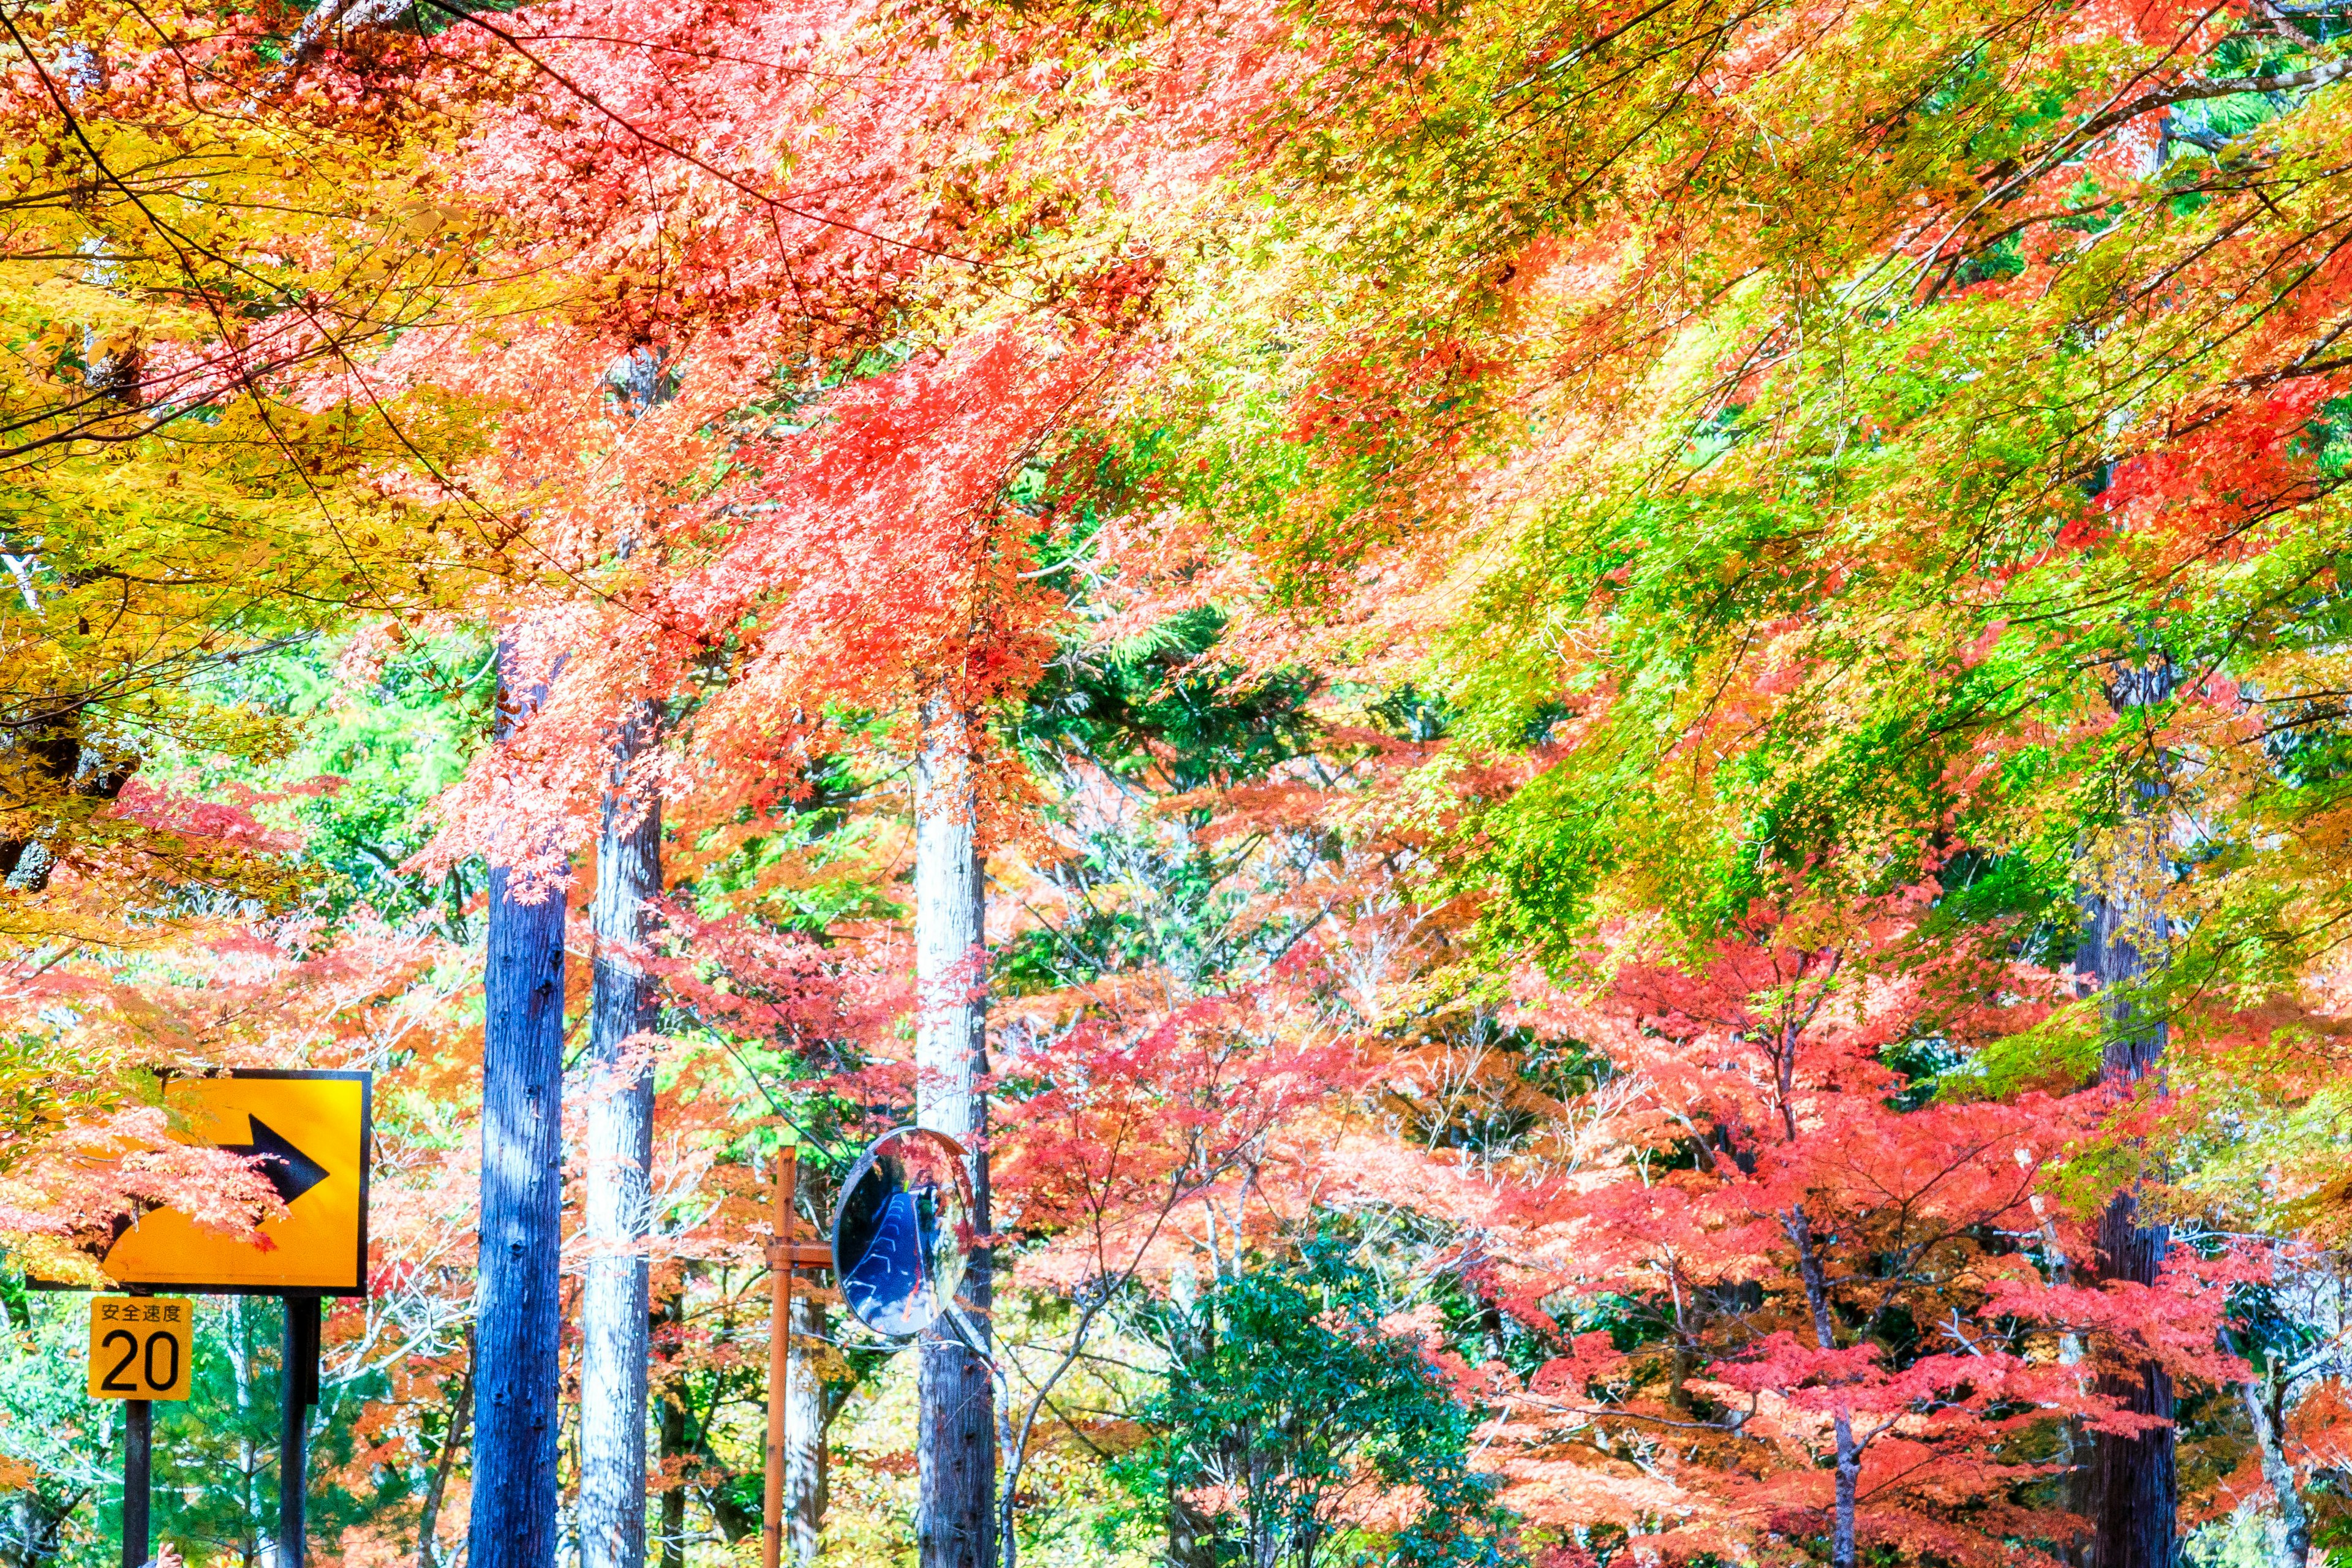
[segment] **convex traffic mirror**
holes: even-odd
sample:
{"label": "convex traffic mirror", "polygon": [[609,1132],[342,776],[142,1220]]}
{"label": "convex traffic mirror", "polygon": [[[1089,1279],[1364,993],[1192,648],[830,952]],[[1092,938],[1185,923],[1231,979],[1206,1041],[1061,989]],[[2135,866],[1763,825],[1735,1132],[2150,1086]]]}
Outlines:
{"label": "convex traffic mirror", "polygon": [[904,1338],[920,1333],[945,1314],[962,1280],[975,1237],[972,1197],[961,1148],[943,1133],[904,1127],[878,1138],[848,1173],[832,1229],[834,1265],[844,1302],[859,1321],[881,1334]]}

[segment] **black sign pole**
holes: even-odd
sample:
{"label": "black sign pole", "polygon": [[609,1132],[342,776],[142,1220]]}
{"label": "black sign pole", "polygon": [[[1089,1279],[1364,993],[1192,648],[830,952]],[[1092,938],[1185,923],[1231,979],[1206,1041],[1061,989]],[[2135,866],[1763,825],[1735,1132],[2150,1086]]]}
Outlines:
{"label": "black sign pole", "polygon": [[320,1301],[316,1296],[283,1298],[285,1322],[282,1362],[281,1434],[279,1448],[279,1554],[277,1568],[302,1568],[306,1554],[307,1426],[310,1408],[318,1402],[320,1321]]}
{"label": "black sign pole", "polygon": [[122,1505],[122,1568],[142,1568],[149,1560],[152,1446],[152,1404],[145,1399],[124,1401],[125,1428],[124,1484]]}
{"label": "black sign pole", "polygon": [[[135,1399],[124,1401],[125,1425],[124,1479],[122,1508],[122,1568],[142,1568],[150,1561],[152,1436],[151,1401]],[[129,1285],[125,1290],[133,1300],[150,1295],[151,1288],[142,1285]]]}

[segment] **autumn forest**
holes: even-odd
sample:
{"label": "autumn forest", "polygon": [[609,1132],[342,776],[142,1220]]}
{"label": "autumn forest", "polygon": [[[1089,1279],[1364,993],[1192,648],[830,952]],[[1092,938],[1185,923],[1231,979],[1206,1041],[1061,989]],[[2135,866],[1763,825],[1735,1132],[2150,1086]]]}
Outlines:
{"label": "autumn forest", "polygon": [[[2322,1568],[2352,1564],[2352,7],[2336,0],[0,0],[0,1568]],[[929,1317],[878,1316],[843,1249],[892,1131],[935,1154],[919,1236]],[[100,1308],[191,1282],[181,1394],[100,1397]],[[190,1108],[237,1083],[368,1085],[363,1180],[310,1134]],[[351,1286],[204,1290],[178,1254],[293,1268],[306,1218],[364,1209]]]}

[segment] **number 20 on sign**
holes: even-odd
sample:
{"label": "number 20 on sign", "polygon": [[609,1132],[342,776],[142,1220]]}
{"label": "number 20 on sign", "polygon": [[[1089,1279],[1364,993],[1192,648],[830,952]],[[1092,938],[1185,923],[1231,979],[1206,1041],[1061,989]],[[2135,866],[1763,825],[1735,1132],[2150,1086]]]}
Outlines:
{"label": "number 20 on sign", "polygon": [[94,1398],[163,1401],[189,1398],[194,1323],[194,1302],[184,1298],[97,1298],[90,1300],[89,1394]]}

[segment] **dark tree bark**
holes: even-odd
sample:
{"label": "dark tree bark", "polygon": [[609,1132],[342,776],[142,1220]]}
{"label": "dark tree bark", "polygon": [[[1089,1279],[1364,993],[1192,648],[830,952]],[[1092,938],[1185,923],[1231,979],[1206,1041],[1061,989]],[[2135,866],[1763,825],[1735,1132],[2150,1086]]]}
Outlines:
{"label": "dark tree bark", "polygon": [[[2084,926],[2078,966],[2094,976],[2106,998],[2101,1081],[2126,1088],[2158,1071],[2167,1042],[2167,1024],[2136,992],[2137,984],[2165,963],[2168,934],[2164,896],[2171,879],[2166,758],[2154,752],[2133,772],[2112,856],[2099,868],[2083,900]],[[2136,1436],[2097,1434],[2086,1479],[2094,1568],[2176,1568],[2178,1490],[2174,1392],[2168,1375],[2155,1362],[2102,1368],[2095,1386],[2130,1412],[2160,1418],[2166,1424]],[[2101,1217],[2095,1267],[2098,1279],[2153,1285],[2169,1244],[2168,1226],[2143,1224],[2137,1185],[2117,1194]],[[2166,700],[2176,676],[2168,659],[2145,668],[2121,669],[2108,687],[2109,702],[2119,715]]]}
{"label": "dark tree bark", "polygon": [[[985,1072],[984,888],[976,831],[978,804],[970,717],[935,700],[927,704],[916,773],[917,1101],[919,1124],[952,1137],[969,1152],[976,1206],[974,1224],[984,1234],[988,1226],[986,1106],[979,1084]],[[971,1345],[954,1324],[940,1324],[924,1335],[919,1348],[918,1451],[919,1481],[919,1552],[921,1568],[999,1568],[994,1528],[996,1456],[993,1386],[987,1354],[992,1287],[990,1259],[981,1251],[972,1259],[961,1291]]]}
{"label": "dark tree bark", "polygon": [[[511,868],[492,866],[488,880],[476,1396],[468,1568],[554,1568],[556,1540],[559,1376],[562,1040],[563,1018],[565,897],[560,887],[519,888]],[[517,691],[509,658],[501,650],[500,738],[543,697],[543,689]]]}
{"label": "dark tree bark", "polygon": [[[37,824],[0,837],[0,875],[8,892],[39,892],[45,889],[56,863],[57,841],[68,824],[75,799],[100,802],[117,799],[139,764],[138,757],[93,745],[85,732],[83,701],[53,691],[16,694],[0,737],[0,809],[26,813]],[[134,347],[106,356],[93,352],[96,332],[84,330],[85,384],[107,404],[135,405],[139,401],[140,355]],[[70,42],[61,49],[54,68],[74,104],[106,89],[110,78],[103,58],[87,43]],[[19,574],[16,584],[31,609],[34,592],[29,576]],[[100,261],[91,270],[100,277],[112,272],[112,263]]]}
{"label": "dark tree bark", "polygon": [[12,1493],[0,1505],[0,1568],[46,1568],[60,1557],[62,1524],[85,1494],[76,1492],[62,1509],[38,1490],[30,1489]]}
{"label": "dark tree bark", "polygon": [[117,799],[139,765],[136,758],[113,754],[85,742],[76,717],[28,729],[0,731],[0,807],[48,820],[0,837],[0,873],[9,892],[38,892],[45,889],[56,862],[57,839],[76,799],[96,803]]}
{"label": "dark tree bark", "polygon": [[[1856,1442],[1849,1411],[1840,1407],[1833,1412],[1832,1428],[1835,1444],[1833,1472],[1833,1505],[1831,1560],[1833,1568],[1853,1568],[1858,1561],[1857,1503],[1862,1449]],[[1808,1215],[1800,1205],[1783,1214],[1783,1226],[1795,1249],[1818,1348],[1828,1352],[1839,1350],[1829,1278]]]}
{"label": "dark tree bark", "polygon": [[[2097,1568],[2173,1568],[2177,1561],[2177,1460],[2174,1427],[2168,1425],[2134,1436],[2098,1433],[2092,1455],[2092,1496],[2095,1498],[2094,1562]],[[2138,1226],[2136,1196],[2119,1194],[2103,1216],[2100,1230],[2101,1278],[2152,1283],[2168,1240],[2168,1227]],[[2168,1375],[2152,1362],[2103,1370],[2096,1391],[2117,1400],[2126,1410],[2171,1421],[2175,1415],[2174,1391]]]}
{"label": "dark tree bark", "polygon": [[591,1002],[591,1068],[586,1114],[585,1233],[591,1246],[583,1289],[579,1520],[583,1568],[644,1568],[649,1342],[648,1265],[643,1244],[652,1224],[649,1186],[654,1088],[649,1059],[624,1058],[625,1042],[656,1026],[656,986],[638,956],[646,935],[646,904],[660,889],[660,802],[634,800],[620,788],[627,763],[651,742],[651,714],[640,711],[625,725],[616,752],[614,789],[605,799],[591,921],[595,942]]}

